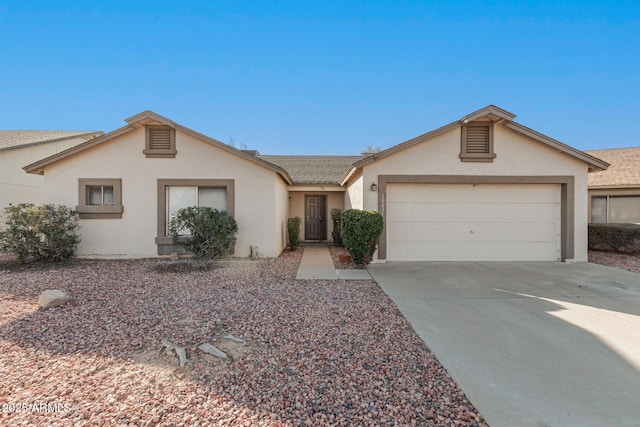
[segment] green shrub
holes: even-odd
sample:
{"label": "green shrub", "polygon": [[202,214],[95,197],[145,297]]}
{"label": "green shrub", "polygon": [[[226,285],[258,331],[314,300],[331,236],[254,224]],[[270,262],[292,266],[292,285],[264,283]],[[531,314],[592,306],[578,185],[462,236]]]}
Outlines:
{"label": "green shrub", "polygon": [[298,247],[300,243],[300,228],[301,220],[298,216],[294,217],[288,218],[287,225],[288,244],[291,251],[295,251]]}
{"label": "green shrub", "polygon": [[69,207],[49,204],[38,206],[31,204],[21,204],[17,205],[10,205],[4,209],[5,221],[5,229],[0,232],[0,251],[16,254],[20,263],[24,263],[28,258],[38,261],[60,261],[70,258],[75,254],[80,238],[76,232],[78,228],[78,220],[77,213]]}
{"label": "green shrub", "polygon": [[198,259],[215,259],[227,255],[233,254],[238,229],[236,221],[224,211],[220,211],[209,207],[194,207],[179,209],[170,220],[169,231],[174,243],[178,244],[194,255]]}
{"label": "green shrub", "polygon": [[352,209],[342,213],[342,224],[344,245],[351,256],[354,263],[359,266],[363,267],[370,263],[375,252],[378,241],[384,226],[384,222],[382,217],[377,211],[368,211]]}
{"label": "green shrub", "polygon": [[636,253],[640,253],[640,225],[636,224],[617,224],[610,223],[606,224],[588,224],[588,246],[589,250],[607,251],[612,252],[628,253],[632,254]]}
{"label": "green shrub", "polygon": [[342,213],[341,209],[337,208],[333,208],[331,211],[331,216],[333,224],[332,238],[335,246],[340,246],[340,247],[344,246],[343,238],[342,233]]}

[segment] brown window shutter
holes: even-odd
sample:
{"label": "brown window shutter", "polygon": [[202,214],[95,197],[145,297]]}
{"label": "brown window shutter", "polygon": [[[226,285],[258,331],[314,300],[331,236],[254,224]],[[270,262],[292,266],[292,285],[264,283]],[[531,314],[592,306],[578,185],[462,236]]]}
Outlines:
{"label": "brown window shutter", "polygon": [[466,154],[475,154],[490,153],[490,141],[489,126],[479,125],[468,125],[466,131]]}
{"label": "brown window shutter", "polygon": [[171,128],[167,127],[152,127],[149,131],[149,150],[172,150],[172,141]]}

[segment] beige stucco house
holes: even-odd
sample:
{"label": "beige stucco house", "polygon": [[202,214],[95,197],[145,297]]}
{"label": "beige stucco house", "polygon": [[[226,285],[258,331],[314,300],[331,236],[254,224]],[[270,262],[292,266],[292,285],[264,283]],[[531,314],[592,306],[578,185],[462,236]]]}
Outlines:
{"label": "beige stucco house", "polygon": [[62,130],[54,131],[28,130],[0,130],[0,212],[11,203],[14,204],[25,203],[42,204],[44,199],[44,176],[24,173],[22,166],[65,150],[102,134],[100,131],[66,131]]}
{"label": "beige stucco house", "polygon": [[590,222],[595,223],[640,223],[640,147],[623,148],[586,151],[591,155],[610,163],[610,167],[604,171],[590,173],[588,179],[589,208]]}
{"label": "beige stucco house", "polygon": [[126,120],[126,126],[25,167],[26,172],[45,176],[45,201],[78,207],[82,234],[79,255],[156,256],[173,250],[166,226],[171,213],[181,207],[200,204],[225,209],[235,217],[239,227],[235,255],[245,257],[257,249],[259,256],[277,256],[286,246],[286,218],[297,215],[303,219],[302,238],[308,241],[331,240],[330,210],[335,207],[378,210],[386,220],[377,255],[377,260],[564,260],[587,261],[587,172],[605,170],[609,164],[514,122],[514,115],[495,106],[488,106],[435,130],[381,152],[363,156],[267,156],[236,149],[147,110]]}

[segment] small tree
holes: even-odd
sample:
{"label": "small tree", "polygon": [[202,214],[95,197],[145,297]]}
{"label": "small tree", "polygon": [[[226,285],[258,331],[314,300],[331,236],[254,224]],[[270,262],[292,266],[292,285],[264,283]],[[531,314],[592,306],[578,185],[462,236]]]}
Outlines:
{"label": "small tree", "polygon": [[335,246],[340,246],[340,247],[344,246],[343,238],[342,233],[342,210],[338,208],[333,208],[331,211],[331,216],[333,224],[332,238]]}
{"label": "small tree", "polygon": [[297,217],[292,217],[288,218],[287,224],[288,240],[288,244],[291,251],[295,251],[298,247],[300,242],[300,226],[301,222],[300,218],[296,216]]}
{"label": "small tree", "polygon": [[355,264],[362,267],[368,265],[371,261],[384,226],[384,222],[382,217],[377,211],[367,211],[355,209],[344,211],[342,217],[343,237],[345,246]]}
{"label": "small tree", "polygon": [[174,243],[179,244],[194,255],[198,259],[215,259],[233,253],[236,240],[235,236],[238,229],[236,221],[224,211],[220,211],[209,207],[194,207],[179,209],[170,220],[169,231]]}
{"label": "small tree", "polygon": [[59,261],[67,259],[74,255],[80,238],[76,232],[78,228],[77,213],[69,207],[49,204],[38,206],[31,204],[21,204],[17,205],[10,205],[4,209],[5,221],[5,229],[0,232],[0,251],[17,254],[19,262],[23,263],[29,258],[39,261]]}

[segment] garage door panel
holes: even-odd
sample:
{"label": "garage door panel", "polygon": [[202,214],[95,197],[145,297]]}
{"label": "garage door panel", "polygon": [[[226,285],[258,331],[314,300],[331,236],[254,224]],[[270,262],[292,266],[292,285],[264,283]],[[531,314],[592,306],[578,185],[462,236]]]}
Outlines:
{"label": "garage door panel", "polygon": [[[494,201],[507,199],[514,203],[546,203],[556,195],[558,186],[542,184],[524,184],[519,186],[528,188],[522,191],[514,191],[514,185],[506,184],[501,185],[487,184],[439,184],[435,185],[423,184],[390,184],[389,187],[393,186],[393,192],[389,191],[387,195],[387,203],[407,202],[411,203],[424,202],[461,203]],[[428,193],[419,187],[430,186]],[[457,190],[452,191],[453,187]]]}
{"label": "garage door panel", "polygon": [[469,244],[465,242],[444,242],[435,246],[417,242],[411,244],[389,245],[388,250],[402,257],[402,261],[422,261],[426,260],[431,261],[490,261],[494,260],[507,261],[530,261],[534,260],[548,261],[548,252],[555,250],[555,244],[546,242],[525,243],[503,242],[497,242],[477,244]]}
{"label": "garage door panel", "polygon": [[558,185],[511,185],[489,186],[426,184],[389,184],[387,188],[386,224],[387,246],[387,260],[465,260],[474,261],[503,260],[558,260],[560,255],[560,193]]}
{"label": "garage door panel", "polygon": [[550,220],[555,221],[558,217],[557,204],[532,203],[528,204],[486,203],[441,203],[437,202],[427,203],[411,203],[404,202],[400,203],[389,203],[387,209],[388,217],[400,222],[437,222],[466,221],[470,218],[477,218],[486,221],[504,221],[509,220],[521,222],[530,222],[540,220]]}
{"label": "garage door panel", "polygon": [[480,242],[497,241],[512,242],[527,241],[531,242],[542,241],[556,241],[560,230],[557,230],[555,222],[543,222],[523,224],[518,222],[502,223],[474,223],[468,222],[455,224],[447,223],[394,223],[388,224],[390,236],[394,237],[388,241],[406,241],[410,242],[429,241],[445,242],[450,241]]}

